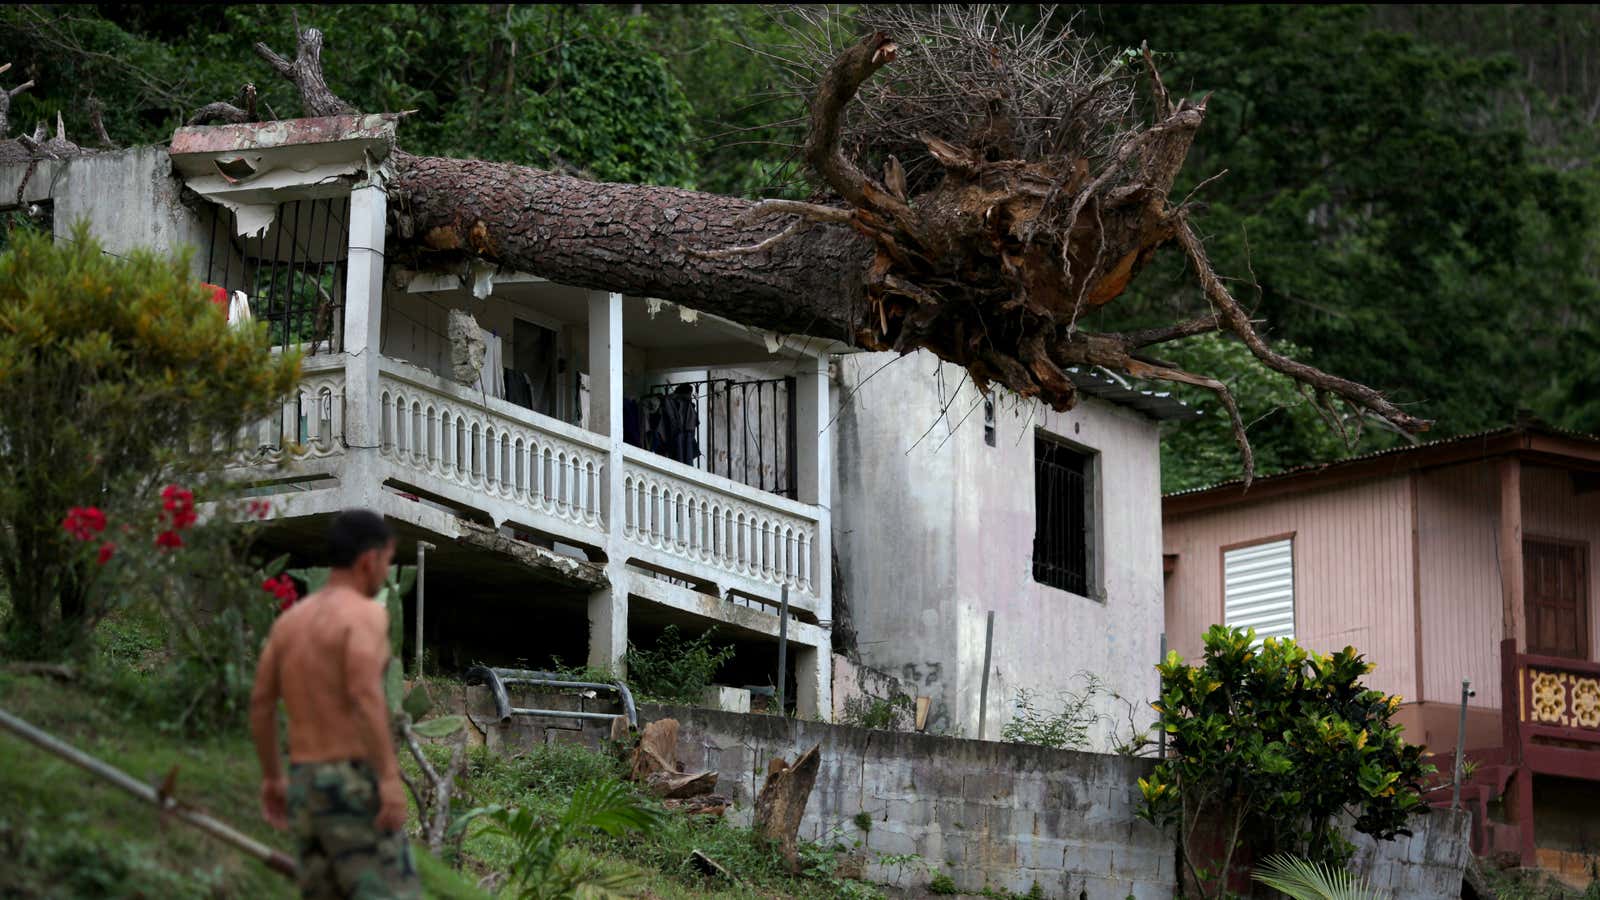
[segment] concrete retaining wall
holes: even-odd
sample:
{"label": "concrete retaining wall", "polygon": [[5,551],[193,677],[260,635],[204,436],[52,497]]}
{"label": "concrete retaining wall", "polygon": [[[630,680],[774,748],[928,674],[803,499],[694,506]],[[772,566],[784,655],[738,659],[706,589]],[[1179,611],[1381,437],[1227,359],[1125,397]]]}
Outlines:
{"label": "concrete retaining wall", "polygon": [[[799,834],[804,839],[853,847],[859,841],[870,880],[915,887],[942,871],[964,890],[996,889],[1027,893],[1036,882],[1046,897],[1076,900],[1163,900],[1176,894],[1176,857],[1170,838],[1135,817],[1139,778],[1149,773],[1152,762],[1112,755],[1049,750],[1032,746],[863,729],[760,715],[747,715],[692,708],[645,705],[639,711],[641,723],[670,716],[680,721],[679,757],[687,769],[719,772],[718,792],[732,797],[731,820],[747,825],[770,758],[793,759],[813,745],[821,745],[822,767]],[[1415,836],[1386,843],[1351,834],[1358,847],[1356,869],[1394,897],[1434,900],[1459,897],[1468,844],[1467,816],[1437,812],[1414,822]],[[601,722],[516,720],[504,728],[489,722],[486,690],[473,688],[469,704],[491,747],[513,748],[541,742],[581,741],[596,744],[608,731]],[[880,864],[879,857],[914,853],[927,862],[927,870]],[[611,708],[604,700],[571,698],[564,701],[597,712]],[[556,698],[539,696],[538,706],[555,709]],[[534,697],[513,696],[515,705],[533,704]],[[865,831],[856,821],[861,812],[871,818]]]}

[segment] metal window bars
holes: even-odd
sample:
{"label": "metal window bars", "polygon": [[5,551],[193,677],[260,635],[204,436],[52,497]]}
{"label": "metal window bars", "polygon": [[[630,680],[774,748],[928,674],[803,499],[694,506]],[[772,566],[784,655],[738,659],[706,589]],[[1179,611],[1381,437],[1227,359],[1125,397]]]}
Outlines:
{"label": "metal window bars", "polygon": [[695,468],[795,500],[798,482],[795,381],[794,377],[740,381],[726,378],[656,383],[646,393],[664,398],[685,388],[697,404],[704,443],[692,464]]}
{"label": "metal window bars", "polygon": [[1032,567],[1034,581],[1081,595],[1088,595],[1088,478],[1090,457],[1065,445],[1042,436],[1035,436],[1035,467],[1036,529],[1033,548]]}
{"label": "metal window bars", "polygon": [[207,281],[230,291],[245,291],[255,318],[268,322],[273,347],[302,347],[310,355],[341,352],[348,248],[348,198],[297,199],[278,204],[271,225],[258,235],[238,237],[234,211],[214,205],[206,258]]}

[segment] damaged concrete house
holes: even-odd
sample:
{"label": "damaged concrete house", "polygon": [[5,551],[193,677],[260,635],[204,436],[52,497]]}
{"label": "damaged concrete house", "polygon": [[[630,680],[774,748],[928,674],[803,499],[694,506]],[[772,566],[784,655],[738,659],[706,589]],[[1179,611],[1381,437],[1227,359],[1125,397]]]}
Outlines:
{"label": "damaged concrete house", "polygon": [[575,287],[481,263],[441,272],[396,245],[384,176],[399,117],[367,115],[178,129],[170,145],[0,167],[0,195],[51,221],[58,236],[84,218],[111,253],[129,247],[192,248],[196,274],[268,324],[274,345],[304,352],[302,385],[278,416],[242,439],[237,466],[274,505],[273,542],[314,557],[324,519],[347,506],[375,508],[401,527],[403,562],[427,544],[425,608],[409,603],[406,627],[445,671],[478,663],[619,666],[630,640],[646,646],[668,625],[736,642],[737,655],[723,675],[733,685],[771,685],[780,633],[790,648],[788,691],[802,715],[828,719],[844,706],[834,691],[836,645],[861,661],[839,667],[852,686],[874,668],[924,702],[926,730],[997,738],[1020,687],[1049,700],[1085,671],[1106,685],[1098,750],[1111,743],[1110,719],[1148,721],[1162,616],[1158,420],[1191,414],[1183,405],[1090,371],[1073,373],[1088,399],[1070,413],[997,408],[931,357],[853,354],[842,344],[765,333],[653,298]]}

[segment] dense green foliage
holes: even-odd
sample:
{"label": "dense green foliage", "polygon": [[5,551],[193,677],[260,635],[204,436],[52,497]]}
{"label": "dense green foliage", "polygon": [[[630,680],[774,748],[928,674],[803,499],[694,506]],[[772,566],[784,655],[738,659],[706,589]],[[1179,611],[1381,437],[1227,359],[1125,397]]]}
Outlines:
{"label": "dense green foliage", "polygon": [[[1192,98],[1210,95],[1209,112],[1178,193],[1226,168],[1228,175],[1201,191],[1197,219],[1218,269],[1267,324],[1268,337],[1302,349],[1316,364],[1392,393],[1447,436],[1505,424],[1523,407],[1567,429],[1600,430],[1600,128],[1599,13],[1592,7],[1082,6],[1072,24],[1112,49],[1151,45],[1169,86]],[[300,18],[325,30],[331,87],[365,110],[417,109],[403,127],[407,149],[576,169],[599,178],[686,185],[723,193],[792,194],[795,97],[774,97],[780,75],[765,55],[791,43],[776,15],[755,7],[658,5],[497,6],[301,6]],[[87,137],[90,96],[101,102],[114,140],[161,141],[186,112],[255,82],[269,114],[298,115],[289,87],[249,50],[256,39],[288,52],[293,40],[288,8],[266,6],[102,7],[13,6],[0,11],[0,58],[40,85],[15,100],[14,129],[64,113],[70,134]],[[1214,341],[1163,350],[1177,362],[1214,363],[1240,393],[1262,472],[1399,440],[1373,428],[1344,438],[1245,354]],[[1091,328],[1166,321],[1203,303],[1177,253],[1163,253],[1126,296],[1090,320]],[[1225,427],[1181,425],[1169,431],[1164,484],[1169,490],[1236,476],[1239,466]],[[1183,395],[1220,419],[1210,395],[1184,390]],[[1038,18],[1039,6],[1015,5],[1013,18]]]}
{"label": "dense green foliage", "polygon": [[[81,649],[97,621],[119,606],[146,600],[183,613],[174,617],[174,640],[208,643],[227,630],[238,647],[255,646],[243,637],[269,608],[258,590],[243,590],[255,569],[242,562],[238,528],[199,521],[192,490],[219,496],[199,478],[221,461],[211,437],[232,434],[273,410],[298,377],[298,359],[268,353],[262,328],[231,329],[189,273],[188,261],[139,252],[123,259],[103,252],[82,227],[55,243],[43,233],[18,231],[0,259],[0,470],[0,576],[11,600],[3,631],[8,651],[26,657],[57,657]],[[216,656],[247,662],[235,651],[210,647]],[[248,595],[261,609],[235,607]]]}
{"label": "dense green foliage", "polygon": [[719,669],[734,657],[735,649],[732,645],[717,645],[712,642],[714,631],[708,631],[692,638],[685,638],[674,625],[668,625],[652,647],[642,648],[630,642],[626,657],[626,668],[630,687],[643,699],[659,702],[697,704],[703,702],[705,690],[710,687]]}
{"label": "dense green foliage", "polygon": [[[1600,95],[1600,60],[1566,52],[1559,66],[1575,75],[1564,84],[1527,75],[1551,70],[1560,31],[1596,40],[1600,18],[1592,8],[1565,13],[1534,7],[1376,14],[1360,7],[1107,7],[1090,12],[1083,24],[1113,45],[1151,43],[1168,84],[1195,98],[1210,94],[1209,112],[1177,194],[1224,168],[1229,174],[1203,191],[1200,224],[1218,272],[1235,277],[1234,291],[1270,325],[1270,335],[1312,349],[1317,365],[1367,382],[1437,422],[1436,433],[1447,436],[1507,424],[1519,408],[1530,408],[1557,425],[1600,431],[1594,388],[1600,309],[1595,101]],[[1180,304],[1192,309],[1198,295],[1175,253],[1167,255],[1108,316],[1147,320],[1170,318]],[[1328,456],[1327,434],[1303,414],[1258,418],[1250,434],[1268,448],[1261,470]],[[1168,468],[1169,489],[1234,475],[1238,468],[1224,457]],[[1259,369],[1233,369],[1231,381],[1247,396],[1273,393]],[[1367,433],[1365,447],[1393,442],[1392,434]],[[1522,24],[1520,42],[1508,39],[1508,21]]]}
{"label": "dense green foliage", "polygon": [[[1385,840],[1403,832],[1408,818],[1421,804],[1421,781],[1433,768],[1421,761],[1421,747],[1407,744],[1391,718],[1401,699],[1365,688],[1360,679],[1373,669],[1352,647],[1332,654],[1313,654],[1290,640],[1269,638],[1256,643],[1254,632],[1214,625],[1206,634],[1203,659],[1190,666],[1174,652],[1158,667],[1161,677],[1158,725],[1168,733],[1171,752],[1140,785],[1144,796],[1140,815],[1158,826],[1175,828],[1187,861],[1203,886],[1228,870],[1234,847],[1249,846],[1259,855],[1276,851],[1298,854],[1314,862],[1342,866],[1352,849],[1337,833],[1338,816],[1349,811],[1357,831]],[[1213,840],[1221,849],[1214,860],[1204,848]]]}

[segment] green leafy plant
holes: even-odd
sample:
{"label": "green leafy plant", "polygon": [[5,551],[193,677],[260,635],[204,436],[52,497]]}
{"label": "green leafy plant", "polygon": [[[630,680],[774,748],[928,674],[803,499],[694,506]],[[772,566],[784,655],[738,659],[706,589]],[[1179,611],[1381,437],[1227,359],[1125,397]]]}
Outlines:
{"label": "green leafy plant", "polygon": [[562,814],[550,820],[524,807],[493,806],[476,809],[463,818],[461,827],[474,820],[483,820],[488,830],[509,840],[515,849],[507,887],[521,900],[557,900],[579,895],[617,895],[633,887],[638,879],[632,873],[604,871],[591,860],[568,853],[569,845],[589,833],[600,832],[612,837],[657,828],[662,813],[642,803],[626,784],[613,779],[593,782],[576,789]]}
{"label": "green leafy plant", "polygon": [[1280,854],[1269,857],[1259,865],[1253,875],[1256,880],[1282,893],[1292,900],[1379,900],[1383,895],[1345,870],[1287,855]]}
{"label": "green leafy plant", "polygon": [[905,853],[903,854],[883,854],[879,856],[877,861],[883,868],[891,868],[895,869],[894,884],[900,886],[908,870],[912,872],[927,870],[927,861],[917,853]]}
{"label": "green leafy plant", "polygon": [[628,680],[635,692],[645,698],[677,703],[694,704],[702,702],[704,693],[721,666],[733,658],[735,650],[732,645],[717,646],[712,643],[714,629],[692,639],[685,639],[674,625],[667,625],[653,648],[643,649],[630,642],[626,658]]}
{"label": "green leafy plant", "polygon": [[960,893],[959,888],[949,874],[940,872],[934,875],[930,880],[927,889],[930,894],[941,895],[954,895]]}
{"label": "green leafy plant", "polygon": [[[1353,848],[1337,834],[1337,817],[1350,810],[1356,830],[1384,840],[1405,833],[1407,820],[1421,805],[1421,782],[1434,768],[1421,761],[1421,748],[1406,743],[1391,718],[1401,699],[1364,688],[1360,679],[1373,669],[1352,647],[1332,654],[1313,654],[1291,640],[1255,640],[1254,632],[1215,626],[1206,633],[1204,657],[1199,665],[1187,665],[1173,652],[1159,667],[1163,692],[1155,706],[1172,751],[1140,785],[1143,797],[1139,815],[1160,827],[1174,828],[1191,878],[1201,892],[1213,897],[1224,888],[1237,846],[1248,843],[1257,853],[1292,852],[1322,865],[1342,866]],[[1220,854],[1200,849],[1220,841]]]}
{"label": "green leafy plant", "polygon": [[1004,741],[1030,744],[1058,749],[1078,749],[1089,745],[1092,729],[1103,719],[1096,706],[1096,700],[1104,691],[1100,679],[1091,673],[1084,673],[1079,676],[1087,683],[1081,692],[1062,691],[1060,709],[1052,712],[1042,708],[1036,693],[1024,688],[1018,689],[1012,718],[1002,728],[1001,736]]}
{"label": "green leafy plant", "polygon": [[843,724],[879,730],[904,730],[914,718],[915,702],[910,696],[897,692],[888,697],[879,697],[863,694],[852,696],[846,699],[841,720]]}
{"label": "green leafy plant", "polygon": [[183,484],[201,491],[200,503],[227,498],[227,485],[202,476],[220,469],[229,449],[214,438],[233,434],[275,410],[298,377],[298,356],[270,354],[263,326],[231,328],[190,273],[189,261],[137,250],[120,257],[106,254],[81,223],[58,243],[45,232],[13,231],[0,261],[0,417],[5,434],[0,453],[0,575],[11,600],[2,635],[11,656],[57,659],[82,652],[98,622],[118,608],[179,589],[189,606],[221,605],[238,584],[222,575],[245,577],[255,568],[234,552],[215,562],[231,567],[208,582],[179,579],[169,563],[172,551],[215,529],[230,531],[227,520],[195,515],[195,496],[189,493],[182,525],[159,525],[162,485]]}

